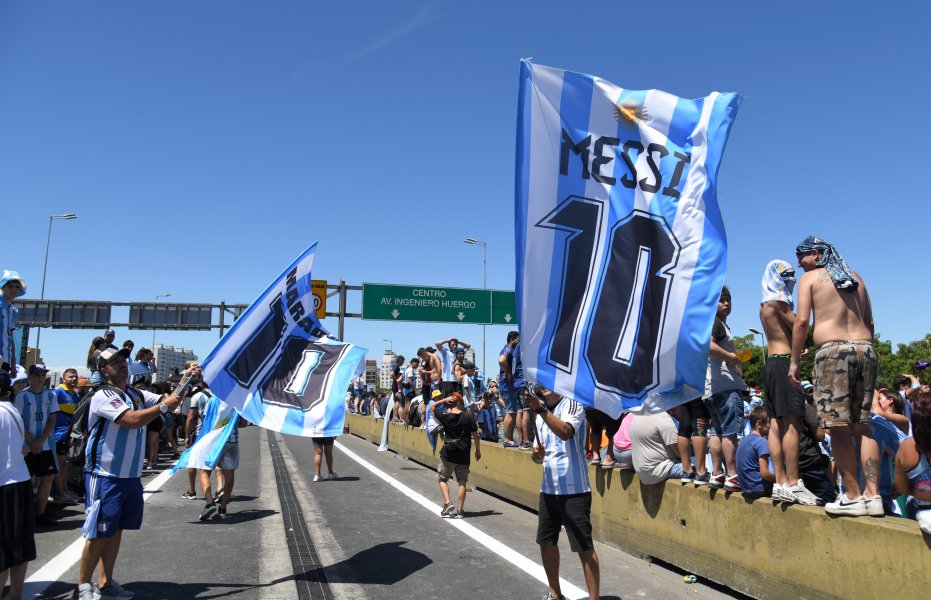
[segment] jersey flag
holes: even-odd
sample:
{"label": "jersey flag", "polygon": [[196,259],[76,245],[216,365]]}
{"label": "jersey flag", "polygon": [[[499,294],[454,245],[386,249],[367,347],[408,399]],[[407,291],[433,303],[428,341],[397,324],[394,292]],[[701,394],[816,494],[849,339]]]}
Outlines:
{"label": "jersey flag", "polygon": [[710,333],[726,269],[726,235],[716,199],[716,178],[726,141],[741,100],[739,94],[716,93],[691,101],[657,90],[626,90],[597,77],[535,65],[526,60],[521,62],[516,167],[516,290],[525,378],[615,417],[623,410],[661,411],[702,395]]}
{"label": "jersey flag", "polygon": [[323,329],[315,314],[311,289],[311,269],[316,247],[315,242],[281,274],[240,317],[201,364],[204,378],[213,393],[221,398],[250,422],[282,433],[312,437],[336,436],[342,434],[346,411],[345,395],[352,378],[362,372],[366,350],[334,339]]}
{"label": "jersey flag", "polygon": [[224,448],[237,426],[239,416],[233,408],[216,396],[211,396],[204,400],[207,404],[197,438],[194,444],[183,453],[171,470],[172,475],[182,468],[195,468],[205,470],[211,470],[215,467]]}

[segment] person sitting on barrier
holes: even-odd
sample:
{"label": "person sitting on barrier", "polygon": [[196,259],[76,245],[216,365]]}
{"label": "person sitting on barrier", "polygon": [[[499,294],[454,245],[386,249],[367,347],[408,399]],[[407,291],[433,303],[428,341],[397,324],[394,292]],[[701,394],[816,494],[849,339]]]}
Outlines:
{"label": "person sitting on barrier", "polygon": [[[744,496],[750,498],[768,497],[773,495],[773,486],[776,477],[769,467],[770,452],[768,445],[768,437],[770,429],[770,419],[764,407],[757,407],[751,411],[750,418],[753,428],[750,434],[744,437],[738,446],[735,462],[740,485]],[[779,501],[781,497],[772,499]]]}
{"label": "person sitting on barrier", "polygon": [[476,398],[476,393],[472,377],[476,372],[476,367],[473,362],[466,360],[459,365],[458,376],[462,393],[464,405],[467,411],[471,414],[475,414],[478,408],[478,398]]}
{"label": "person sitting on barrier", "polygon": [[931,392],[920,392],[913,401],[911,420],[913,437],[906,439],[900,444],[895,463],[895,487],[899,494],[912,494],[916,510],[915,516],[922,532],[931,536],[931,463],[928,458],[931,454]]}
{"label": "person sitting on barrier", "polygon": [[800,480],[804,482],[805,488],[817,497],[820,505],[835,501],[837,494],[836,481],[831,464],[831,457],[822,451],[821,444],[827,437],[826,430],[821,426],[819,417],[813,405],[814,401],[811,396],[806,396],[806,403],[804,408],[803,425],[799,431],[798,467]]}
{"label": "person sitting on barrier", "polygon": [[[888,417],[896,418],[902,417],[903,401],[900,395],[887,389],[875,390],[870,419],[874,437],[879,448],[880,472],[878,486],[880,495],[882,499],[885,514],[890,515],[896,514],[892,496],[892,491],[894,476],[894,460],[902,441],[908,437],[907,432],[909,427],[907,422],[903,428]],[[865,487],[865,483],[861,469],[858,476],[861,487]]]}
{"label": "person sitting on barrier", "polygon": [[[434,418],[438,421],[443,429],[444,434],[438,470],[439,478],[439,487],[445,501],[440,516],[451,518],[458,518],[463,514],[469,473],[471,443],[475,443],[475,460],[479,461],[481,457],[478,427],[473,416],[465,411],[461,394],[455,392],[451,396],[435,402],[432,408]],[[457,506],[451,504],[448,482],[454,471],[458,485]],[[448,407],[444,413],[437,410],[442,406]]]}
{"label": "person sitting on barrier", "polygon": [[632,446],[631,442],[630,431],[632,423],[635,417],[634,413],[629,412],[622,415],[621,423],[612,440],[612,450],[617,466],[623,470],[633,470]]}
{"label": "person sitting on barrier", "polygon": [[476,420],[480,430],[480,436],[483,441],[498,442],[498,437],[496,413],[493,406],[494,395],[489,392],[485,392],[478,406],[478,410],[476,414]]}
{"label": "person sitting on barrier", "polygon": [[612,441],[620,426],[620,418],[614,419],[602,411],[592,408],[585,408],[586,419],[589,424],[590,430],[590,441],[593,455],[592,460],[592,464],[598,465],[603,469],[611,470],[616,467],[614,456],[610,447],[607,447],[604,458],[601,457],[601,448],[604,434],[607,434],[607,439]]}
{"label": "person sitting on barrier", "polygon": [[[682,483],[693,483],[697,485],[708,485],[710,478],[706,466],[707,440],[706,436],[710,420],[710,414],[707,407],[701,398],[697,398],[678,406],[678,419],[677,444],[679,456],[683,466]],[[693,468],[690,450],[690,441],[695,457],[695,463]]]}
{"label": "person sitting on barrier", "polygon": [[410,400],[410,404],[407,411],[407,418],[406,423],[412,427],[420,427],[423,422],[424,399],[423,397],[422,388],[417,388],[417,395]]}
{"label": "person sitting on barrier", "polygon": [[639,480],[645,484],[656,484],[672,478],[681,478],[684,472],[682,463],[678,457],[677,430],[674,420],[667,411],[651,414],[637,415],[630,426],[633,465]]}

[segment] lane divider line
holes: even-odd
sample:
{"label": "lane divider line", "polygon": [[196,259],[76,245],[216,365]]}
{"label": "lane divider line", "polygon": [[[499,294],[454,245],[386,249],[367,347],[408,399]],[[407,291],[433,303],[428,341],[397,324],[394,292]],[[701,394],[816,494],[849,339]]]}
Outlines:
{"label": "lane divider line", "polygon": [[[548,583],[543,567],[515,550],[461,519],[441,519],[456,528],[487,548],[545,585]],[[334,446],[366,469],[439,518],[441,506],[429,500],[421,494],[382,471],[337,441]],[[561,592],[568,598],[588,598],[588,592],[572,584],[560,577]]]}
{"label": "lane divider line", "polygon": [[[31,598],[41,595],[45,590],[64,576],[67,571],[80,561],[85,542],[84,537],[79,537],[56,556],[45,564],[26,579],[24,587],[24,597]],[[171,469],[167,468],[145,486],[143,490],[143,501],[145,502],[171,478]]]}

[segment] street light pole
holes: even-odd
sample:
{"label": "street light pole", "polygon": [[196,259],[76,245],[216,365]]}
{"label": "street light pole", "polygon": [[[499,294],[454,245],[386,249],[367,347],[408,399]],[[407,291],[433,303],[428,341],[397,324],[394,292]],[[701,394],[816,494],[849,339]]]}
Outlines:
{"label": "street light pole", "polygon": [[[159,302],[159,298],[167,298],[172,296],[171,292],[164,294],[160,294],[155,296],[155,303]],[[153,328],[152,345],[151,349],[154,355],[154,349],[156,338],[156,329],[154,326]]]}
{"label": "street light pole", "polygon": [[760,331],[754,328],[749,328],[749,332],[753,334],[760,335],[761,339],[761,350],[763,358],[763,364],[765,365],[767,353],[767,349],[766,346],[763,332]]}
{"label": "street light pole", "polygon": [[[465,238],[464,243],[472,245],[480,245],[483,250],[483,289],[487,289],[487,242],[478,240],[473,238]],[[485,324],[482,325],[483,333],[483,359],[482,370],[484,373],[487,369],[486,326]]]}
{"label": "street light pole", "polygon": [[[60,215],[53,215],[49,216],[49,223],[45,253],[42,282],[40,294],[40,300],[44,300],[45,286],[46,281],[47,267],[50,244],[50,240],[52,229],[52,224],[54,220],[72,220],[77,218],[78,215],[71,213]],[[40,342],[42,327],[37,327],[36,352],[37,361],[41,355],[40,348]],[[28,348],[28,340],[26,345]]]}

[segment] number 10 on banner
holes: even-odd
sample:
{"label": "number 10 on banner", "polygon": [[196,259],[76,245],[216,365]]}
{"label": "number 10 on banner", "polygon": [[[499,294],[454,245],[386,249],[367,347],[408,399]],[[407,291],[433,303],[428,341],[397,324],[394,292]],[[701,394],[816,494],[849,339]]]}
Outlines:
{"label": "number 10 on banner", "polygon": [[580,350],[598,388],[623,394],[638,396],[656,385],[659,368],[660,342],[676,265],[682,248],[663,216],[636,209],[611,224],[607,237],[607,245],[597,265],[606,212],[606,201],[570,196],[539,222],[535,226],[567,233],[558,237],[553,252],[562,256],[558,309],[555,326],[547,343],[547,363],[571,375]]}

